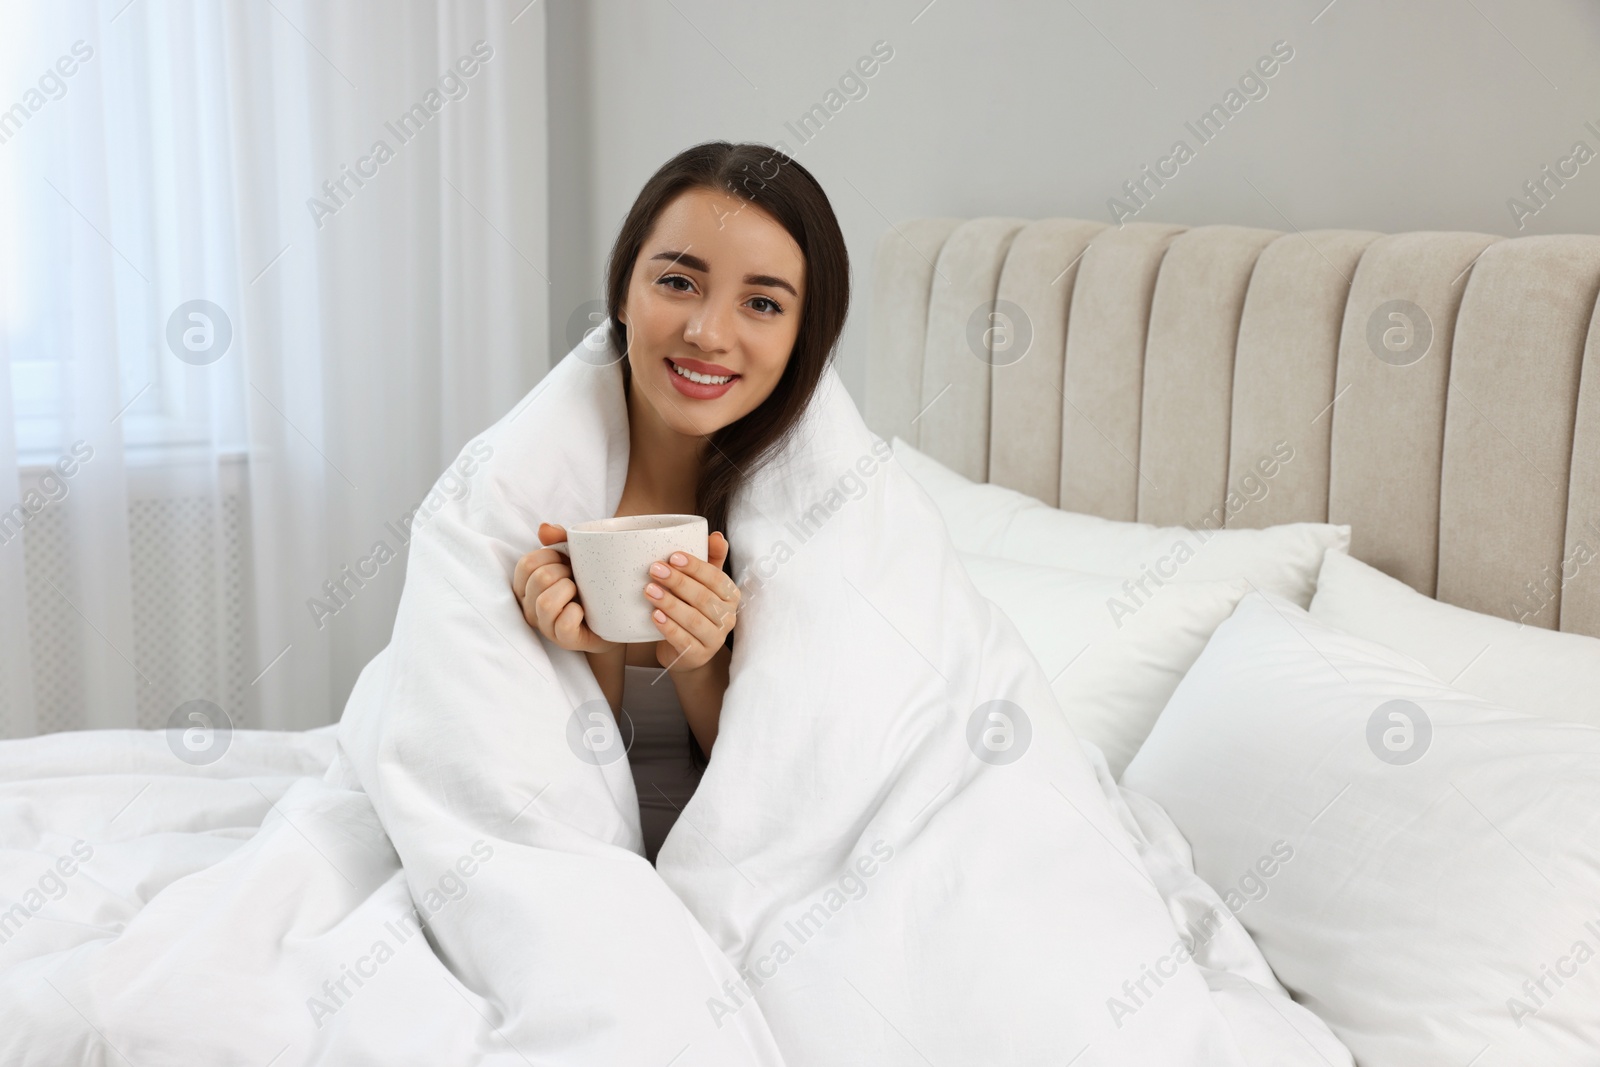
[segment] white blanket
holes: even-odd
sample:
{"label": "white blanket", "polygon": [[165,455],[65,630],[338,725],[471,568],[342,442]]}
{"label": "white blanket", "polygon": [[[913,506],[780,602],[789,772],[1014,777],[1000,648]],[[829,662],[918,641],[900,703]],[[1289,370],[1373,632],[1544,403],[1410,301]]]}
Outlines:
{"label": "white blanket", "polygon": [[565,524],[614,513],[628,466],[628,436],[620,370],[580,346],[506,416],[467,446],[415,537],[391,643],[364,668],[338,727],[338,750],[325,777],[294,777],[231,755],[199,776],[147,743],[145,763],[116,774],[119,731],[79,738],[77,760],[32,777],[21,766],[57,738],[0,744],[0,832],[6,901],[15,900],[80,839],[94,854],[27,925],[27,938],[0,944],[0,1063],[251,1063],[816,1064],[1350,1064],[1325,1025],[1286,996],[1224,901],[1193,874],[1186,846],[1158,805],[1116,788],[1098,751],[1072,738],[1043,674],[1008,620],[970,585],[931,502],[865,425],[830,367],[793,443],[741,491],[726,529],[745,596],[713,760],[652,867],[645,859],[627,760],[594,755],[583,730],[610,718],[584,657],[548,645],[523,623],[507,578],[542,520]]}

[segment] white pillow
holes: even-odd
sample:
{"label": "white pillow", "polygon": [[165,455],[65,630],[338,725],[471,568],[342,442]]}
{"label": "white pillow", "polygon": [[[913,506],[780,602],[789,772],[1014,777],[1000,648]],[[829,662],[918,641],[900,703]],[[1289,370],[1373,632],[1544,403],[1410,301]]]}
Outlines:
{"label": "white pillow", "polygon": [[1282,982],[1336,1032],[1364,1067],[1413,1067],[1418,1064],[1594,1064],[1600,1044],[1600,729],[1521,715],[1442,684],[1401,653],[1325,625],[1283,598],[1250,593],[1217,632],[1178,688],[1121,784],[1162,804],[1192,846],[1196,870],[1214,886],[1244,886],[1237,914]]}
{"label": "white pillow", "polygon": [[959,550],[1080,571],[1135,579],[1136,583],[1124,597],[1124,607],[1131,610],[1166,583],[1246,578],[1258,589],[1286,597],[1303,607],[1310,603],[1323,556],[1328,549],[1347,550],[1350,538],[1350,526],[1313,523],[1291,523],[1260,529],[1194,529],[1117,521],[1060,510],[1012,489],[967,480],[894,436],[892,444],[897,459],[935,501]]}
{"label": "white pillow", "polygon": [[1528,714],[1600,726],[1600,639],[1528,626],[1440,602],[1343,552],[1328,552],[1309,611],[1313,617],[1351,633],[1399,650],[1421,662],[1432,674],[1460,690]]}
{"label": "white pillow", "polygon": [[1122,615],[1113,605],[1124,596],[1124,580],[961,552],[957,554],[979,592],[998,606],[1013,623],[1043,669],[1074,733],[1100,747],[1114,776],[1120,776],[1171,695],[1212,634],[1251,589],[1243,580],[1169,583],[1130,615]]}

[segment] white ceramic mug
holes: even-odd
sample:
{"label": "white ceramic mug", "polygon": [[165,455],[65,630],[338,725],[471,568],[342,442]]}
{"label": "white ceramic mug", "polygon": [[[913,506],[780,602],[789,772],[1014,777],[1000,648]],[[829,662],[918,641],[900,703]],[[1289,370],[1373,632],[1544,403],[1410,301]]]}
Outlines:
{"label": "white ceramic mug", "polygon": [[653,562],[666,560],[676,550],[704,560],[708,553],[708,521],[702,516],[683,514],[656,514],[598,519],[577,524],[567,529],[568,540],[545,546],[558,550],[569,558],[587,626],[603,640],[621,643],[655,642],[664,639],[652,616],[656,604],[644,594],[644,585],[653,579],[648,570]]}

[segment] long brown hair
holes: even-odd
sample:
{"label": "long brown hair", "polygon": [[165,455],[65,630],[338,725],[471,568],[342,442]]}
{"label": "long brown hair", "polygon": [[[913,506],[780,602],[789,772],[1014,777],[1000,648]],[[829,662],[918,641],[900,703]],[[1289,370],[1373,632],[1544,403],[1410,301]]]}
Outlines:
{"label": "long brown hair", "polygon": [[[608,261],[606,301],[613,337],[622,339],[621,350],[627,352],[628,330],[618,317],[641,248],[663,210],[680,194],[696,187],[724,191],[764,210],[780,223],[800,247],[806,266],[806,289],[797,336],[781,378],[770,395],[750,413],[708,435],[709,444],[696,486],[696,512],[708,519],[708,530],[725,532],[732,500],[748,474],[777,452],[794,431],[828,363],[847,318],[851,282],[844,237],[824,190],[808,170],[779,149],[762,144],[713,141],[691,146],[665,163],[644,185],[619,230]],[[626,359],[621,363],[625,390],[631,387],[631,369]],[[734,574],[732,545],[723,570]],[[691,752],[699,763],[702,755],[691,734]]]}

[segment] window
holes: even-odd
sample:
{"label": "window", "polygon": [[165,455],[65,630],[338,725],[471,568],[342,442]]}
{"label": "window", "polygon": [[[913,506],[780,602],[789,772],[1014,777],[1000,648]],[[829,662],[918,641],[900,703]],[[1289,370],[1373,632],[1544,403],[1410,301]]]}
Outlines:
{"label": "window", "polygon": [[[0,87],[0,108],[25,117],[5,127],[0,152],[0,354],[9,366],[18,463],[25,467],[51,463],[72,440],[119,441],[131,465],[156,464],[242,450],[246,442],[242,331],[238,327],[231,191],[226,153],[198,153],[196,143],[229,144],[221,122],[219,94],[206,88],[222,59],[195,47],[196,34],[175,32],[159,11],[106,29],[107,34],[145,33],[139,48],[85,43],[94,34],[51,6],[26,6],[15,12],[0,43],[0,68],[22,74]],[[203,297],[231,309],[232,344],[215,362],[194,366],[176,357],[167,344],[167,322],[180,304]]]}

